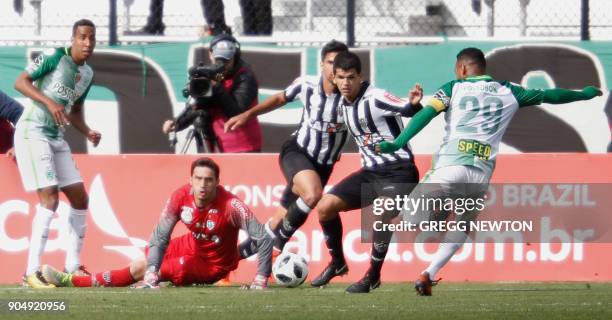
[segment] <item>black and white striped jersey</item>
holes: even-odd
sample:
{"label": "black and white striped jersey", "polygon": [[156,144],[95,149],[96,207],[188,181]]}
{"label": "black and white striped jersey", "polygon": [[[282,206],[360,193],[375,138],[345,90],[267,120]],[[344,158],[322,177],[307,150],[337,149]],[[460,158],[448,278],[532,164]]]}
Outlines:
{"label": "black and white striped jersey", "polygon": [[297,142],[300,147],[304,149],[311,158],[316,160],[319,164],[330,165],[334,164],[339,158],[341,150],[345,143],[348,135],[341,110],[340,106],[341,96],[339,93],[334,93],[328,96],[324,93],[322,78],[319,76],[304,76],[296,79],[284,92],[287,102],[294,101],[297,97],[303,103],[304,107],[299,127],[292,135],[296,136]]}
{"label": "black and white striped jersey", "polygon": [[373,168],[403,161],[413,161],[413,155],[409,144],[391,154],[375,154],[374,145],[384,140],[392,141],[399,136],[404,127],[401,117],[411,117],[423,107],[419,104],[413,105],[406,99],[399,98],[384,90],[372,86],[367,82],[363,82],[354,103],[350,104],[343,98],[341,104],[347,127],[359,148],[363,167]]}

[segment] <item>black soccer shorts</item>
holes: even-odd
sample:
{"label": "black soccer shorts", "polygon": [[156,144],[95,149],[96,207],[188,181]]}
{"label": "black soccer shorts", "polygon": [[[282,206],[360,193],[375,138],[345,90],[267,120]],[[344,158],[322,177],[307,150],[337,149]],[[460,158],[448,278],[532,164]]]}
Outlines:
{"label": "black soccer shorts", "polygon": [[393,198],[398,195],[409,195],[412,190],[417,184],[419,180],[419,173],[414,163],[407,161],[371,168],[362,168],[346,177],[332,188],[328,193],[335,195],[347,203],[349,207],[347,211],[366,207],[372,204],[375,199],[382,196]]}
{"label": "black soccer shorts", "polygon": [[292,192],[293,182],[293,177],[299,172],[305,170],[314,170],[319,175],[323,187],[327,184],[333,169],[333,165],[324,165],[320,164],[309,156],[305,150],[298,145],[295,136],[283,143],[279,157],[279,164],[287,182],[287,185],[281,198],[281,205],[286,208],[298,199],[298,196]]}

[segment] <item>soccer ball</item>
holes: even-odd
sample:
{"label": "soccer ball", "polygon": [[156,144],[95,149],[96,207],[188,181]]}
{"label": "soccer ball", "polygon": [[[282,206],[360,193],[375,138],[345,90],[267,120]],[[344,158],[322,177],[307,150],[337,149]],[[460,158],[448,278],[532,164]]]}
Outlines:
{"label": "soccer ball", "polygon": [[280,254],[276,259],[272,267],[272,273],[277,283],[283,286],[292,288],[301,285],[305,280],[308,274],[308,266],[306,260],[303,256],[290,252],[286,252]]}

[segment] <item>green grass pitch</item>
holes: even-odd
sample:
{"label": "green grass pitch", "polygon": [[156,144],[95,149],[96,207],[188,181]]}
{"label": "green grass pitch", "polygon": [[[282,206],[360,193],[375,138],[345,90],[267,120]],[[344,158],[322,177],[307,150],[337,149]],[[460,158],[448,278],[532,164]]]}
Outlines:
{"label": "green grass pitch", "polygon": [[[140,290],[125,288],[64,288],[35,290],[14,285],[0,285],[0,300],[3,305],[0,315],[0,319],[116,319],[271,319],[448,319],[612,319],[612,283],[530,283],[520,284],[442,283],[434,288],[434,297],[416,297],[410,283],[394,284],[385,283],[369,294],[348,294],[344,292],[346,284],[335,284],[322,289],[310,287],[306,284],[294,289],[272,287],[264,292],[242,290],[238,287],[199,286],[179,288],[170,287],[157,290]],[[68,305],[68,311],[59,313],[39,312],[7,312],[6,303],[15,300],[65,300]]]}

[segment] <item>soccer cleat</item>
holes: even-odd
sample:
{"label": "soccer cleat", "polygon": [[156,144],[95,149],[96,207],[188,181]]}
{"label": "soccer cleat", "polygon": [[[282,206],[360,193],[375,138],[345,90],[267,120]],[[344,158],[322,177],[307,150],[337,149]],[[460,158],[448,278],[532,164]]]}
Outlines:
{"label": "soccer cleat", "polygon": [[337,268],[337,265],[333,263],[328,264],[328,266],[324,269],[322,273],[318,275],[315,279],[311,281],[311,286],[318,287],[323,286],[327,284],[335,277],[344,275],[348,273],[348,267],[344,261],[341,266]]}
{"label": "soccer cleat", "polygon": [[42,275],[40,271],[36,271],[35,273],[29,275],[25,275],[23,281],[24,279],[24,286],[28,286],[32,288],[38,289],[42,289],[55,288],[56,286],[47,282]]}
{"label": "soccer cleat", "polygon": [[64,272],[58,270],[49,265],[43,265],[41,269],[41,273],[44,280],[48,283],[58,287],[73,287],[72,278],[72,274]]}
{"label": "soccer cleat", "polygon": [[442,279],[440,278],[436,280],[431,280],[431,279],[428,272],[423,272],[416,281],[415,284],[415,289],[418,296],[431,296],[432,294],[432,287],[438,284],[438,282]]}
{"label": "soccer cleat", "polygon": [[346,290],[347,293],[369,293],[370,291],[375,289],[379,287],[381,283],[380,278],[372,280],[371,281],[370,276],[367,272],[366,275],[361,279],[357,282],[349,286]]}

